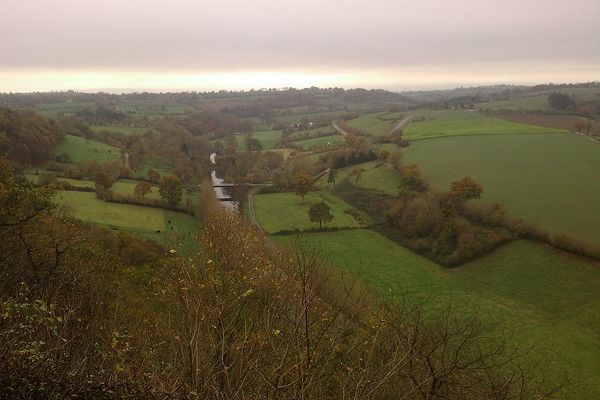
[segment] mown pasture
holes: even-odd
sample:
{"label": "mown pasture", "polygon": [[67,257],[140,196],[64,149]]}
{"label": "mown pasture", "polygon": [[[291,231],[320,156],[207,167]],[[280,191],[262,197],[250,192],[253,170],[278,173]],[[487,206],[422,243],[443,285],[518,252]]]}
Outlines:
{"label": "mown pasture", "polygon": [[[268,150],[275,149],[277,145],[281,140],[281,130],[267,130],[265,131],[254,131],[250,133],[249,132],[250,136],[258,140],[261,144],[263,150]],[[246,151],[246,137],[247,133],[236,135],[237,143],[237,151]]]}
{"label": "mown pasture", "polygon": [[[382,161],[374,161],[351,166],[335,170],[336,182],[340,182],[345,179],[349,178],[355,186],[366,189],[380,192],[391,195],[397,194],[400,183],[400,175],[398,171],[394,170],[390,163]],[[316,186],[322,189],[332,188],[333,184],[328,182],[328,175],[325,175],[316,182]],[[356,171],[360,169],[360,174],[357,179]]]}
{"label": "mown pasture", "polygon": [[[301,242],[305,248],[318,248],[322,257],[334,265],[353,274],[373,288],[382,297],[403,298],[410,302],[425,302],[425,308],[432,316],[449,303],[461,319],[476,315],[484,322],[491,335],[507,336],[511,345],[517,346],[522,350],[534,344],[537,355],[552,354],[551,368],[569,374],[573,392],[568,398],[583,399],[598,398],[600,394],[600,333],[600,320],[596,317],[600,312],[600,300],[597,296],[600,285],[600,270],[597,265],[533,242],[519,241],[505,245],[489,255],[456,269],[446,269],[400,246],[375,232],[365,229],[330,232],[300,234]],[[293,235],[273,236],[276,241],[285,244],[295,239]],[[527,361],[534,363],[538,360],[533,357]]]}
{"label": "mown pasture", "polygon": [[69,191],[62,191],[57,194],[55,199],[59,206],[70,216],[85,222],[93,223],[117,231],[122,231],[142,237],[154,240],[170,248],[181,249],[187,254],[197,248],[193,237],[198,230],[198,222],[195,217],[183,213],[157,208],[126,204],[107,202],[97,199],[96,193]]}
{"label": "mown pasture", "polygon": [[576,124],[586,123],[590,123],[590,134],[597,136],[600,136],[600,122],[594,121],[587,118],[577,116],[567,115],[541,114],[505,114],[498,116],[501,118],[513,122],[552,128],[560,129],[576,132]]}
{"label": "mown pasture", "polygon": [[346,121],[347,125],[352,128],[371,134],[376,137],[381,137],[389,134],[391,130],[397,122],[397,121],[386,119],[380,119],[388,113],[380,113],[363,114],[357,118]]}
{"label": "mown pasture", "polygon": [[335,135],[317,137],[308,139],[295,141],[294,143],[299,146],[304,150],[319,149],[332,149],[340,146],[344,144],[344,140],[343,136],[335,134]]}
{"label": "mown pasture", "polygon": [[412,121],[405,127],[403,137],[412,141],[416,140],[449,136],[464,135],[485,135],[518,134],[556,133],[563,132],[563,130],[516,123],[497,118],[489,117],[483,115],[475,111],[443,111],[441,112],[432,112],[423,114],[417,113]]}
{"label": "mown pasture", "polygon": [[598,243],[600,239],[600,186],[597,181],[600,176],[600,145],[580,136],[572,134],[538,134],[534,135],[471,136],[453,137],[413,142],[404,152],[405,164],[417,163],[428,180],[437,190],[447,190],[451,182],[470,175],[484,187],[482,201],[501,203],[514,216],[552,232],[569,234],[592,243]]}
{"label": "mown pasture", "polygon": [[[256,217],[262,228],[269,233],[277,233],[282,231],[301,230],[313,230],[319,228],[319,222],[310,222],[308,212],[311,205],[320,201],[325,201],[331,208],[331,213],[334,217],[331,222],[323,224],[323,228],[359,228],[362,224],[352,216],[344,211],[353,209],[348,204],[329,193],[324,191],[311,191],[306,196],[303,203],[300,196],[291,193],[258,194],[254,196],[254,202]],[[368,221],[367,217],[361,214],[365,221]]]}
{"label": "mown pasture", "polygon": [[67,154],[69,157],[71,162],[81,162],[91,160],[102,163],[120,157],[120,150],[113,146],[98,141],[90,140],[77,136],[66,134],[63,139],[56,147],[54,151],[56,155]]}

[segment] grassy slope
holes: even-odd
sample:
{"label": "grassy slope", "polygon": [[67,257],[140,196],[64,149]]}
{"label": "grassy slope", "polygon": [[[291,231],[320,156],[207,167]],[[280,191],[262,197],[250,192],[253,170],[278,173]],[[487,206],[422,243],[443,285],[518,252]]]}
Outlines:
{"label": "grassy slope", "polygon": [[[388,163],[380,161],[374,161],[363,163],[359,165],[346,167],[336,170],[336,181],[339,182],[348,177],[355,168],[361,168],[363,171],[360,180],[356,181],[355,178],[351,178],[353,184],[359,187],[371,190],[379,191],[387,194],[394,195],[398,193],[398,187],[400,183],[400,176],[398,172],[394,170],[392,166]],[[321,189],[328,189],[333,185],[327,182],[328,177],[326,174],[315,183]]]}
{"label": "grassy slope", "polygon": [[96,224],[116,230],[123,231],[154,240],[170,248],[183,249],[185,254],[189,254],[197,248],[193,240],[193,235],[197,232],[198,222],[195,217],[178,212],[149,207],[105,202],[96,198],[95,193],[65,191],[58,194],[56,198],[57,203],[71,216],[80,220]]}
{"label": "grassy slope", "polygon": [[600,88],[588,87],[582,88],[570,88],[552,89],[539,92],[525,94],[517,96],[504,100],[497,100],[475,104],[476,106],[483,109],[498,110],[529,111],[537,110],[544,111],[548,111],[552,110],[548,104],[548,96],[553,92],[557,92],[574,95],[577,101],[592,101],[597,100],[600,93]]}
{"label": "grassy slope", "polygon": [[90,129],[95,132],[106,130],[111,132],[115,132],[120,133],[125,135],[129,135],[135,133],[142,135],[146,134],[147,132],[152,130],[152,128],[146,127],[136,127],[124,126],[102,125],[90,125]]}
{"label": "grassy slope", "polygon": [[331,213],[335,216],[330,223],[324,224],[324,227],[346,227],[355,228],[361,226],[351,215],[344,213],[344,210],[351,209],[349,205],[332,195],[322,191],[313,191],[308,193],[305,197],[304,203],[302,203],[301,198],[293,193],[285,193],[263,194],[255,196],[255,206],[257,218],[263,229],[270,233],[275,233],[284,230],[288,230],[297,229],[301,230],[318,228],[318,223],[309,221],[308,210],[313,203],[324,200],[331,208]]}
{"label": "grassy slope", "polygon": [[[254,131],[251,133],[252,137],[258,139],[262,146],[263,150],[267,150],[274,149],[281,139],[281,130],[268,130],[266,131]],[[246,150],[245,134],[241,134],[236,136],[237,140],[237,150]]]}
{"label": "grassy slope", "polygon": [[[551,351],[558,369],[568,371],[575,384],[578,399],[597,398],[600,394],[600,379],[596,373],[600,368],[600,318],[600,301],[596,295],[600,289],[600,267],[532,242],[514,242],[481,259],[454,270],[445,269],[417,255],[372,231],[365,230],[302,234],[301,238],[305,246],[322,248],[323,258],[357,275],[381,294],[390,295],[408,295],[408,299],[427,299],[432,310],[450,301],[459,315],[471,315],[476,313],[499,333],[510,335],[513,343],[523,348],[536,342],[540,352]],[[274,239],[284,243],[289,242],[293,236],[279,236]]]}
{"label": "grassy slope", "polygon": [[380,115],[385,115],[388,113],[372,113],[370,114],[364,114],[357,118],[347,121],[347,125],[354,128],[370,133],[378,137],[384,136],[388,134],[395,124],[396,121],[388,120],[381,120],[376,117]]}
{"label": "grassy slope", "polygon": [[68,214],[83,221],[97,223],[112,227],[119,227],[144,230],[149,231],[164,230],[165,228],[162,209],[125,204],[109,203],[97,199],[95,193],[79,192],[70,192],[60,192],[58,200],[59,204],[64,207]]}
{"label": "grassy slope", "polygon": [[170,167],[164,164],[158,159],[153,159],[147,161],[141,165],[137,168],[134,175],[137,177],[148,178],[148,172],[152,169],[156,170],[161,176],[173,174],[173,169]]}
{"label": "grassy slope", "polygon": [[102,163],[119,157],[121,151],[117,148],[104,143],[85,139],[80,137],[66,134],[62,142],[55,147],[55,154],[60,154],[65,153],[69,155],[72,162],[80,162],[90,160],[94,160]]}
{"label": "grassy slope", "polygon": [[568,233],[591,242],[598,242],[600,237],[600,186],[597,181],[600,174],[600,146],[584,138],[569,134],[485,136],[455,137],[414,142],[405,152],[405,163],[418,163],[427,178],[437,189],[446,190],[451,182],[465,176],[471,176],[484,187],[483,201],[499,201],[513,215],[552,231]]}
{"label": "grassy slope", "polygon": [[305,150],[309,149],[313,146],[325,146],[328,148],[334,148],[338,147],[344,143],[344,138],[340,135],[331,135],[329,136],[325,136],[303,140],[296,141],[294,143],[300,146]]}
{"label": "grassy slope", "polygon": [[484,135],[511,134],[556,133],[565,132],[557,129],[547,128],[537,126],[520,124],[511,122],[497,118],[486,117],[476,112],[462,111],[440,111],[423,114],[416,113],[417,116],[422,116],[427,119],[423,121],[415,120],[408,125],[404,130],[404,137],[410,140],[415,140],[438,137],[460,135]]}
{"label": "grassy slope", "polygon": [[337,131],[331,126],[324,126],[326,127],[321,127],[304,130],[290,133],[288,136],[289,139],[294,140],[299,140],[317,137],[325,133],[333,134],[337,134]]}

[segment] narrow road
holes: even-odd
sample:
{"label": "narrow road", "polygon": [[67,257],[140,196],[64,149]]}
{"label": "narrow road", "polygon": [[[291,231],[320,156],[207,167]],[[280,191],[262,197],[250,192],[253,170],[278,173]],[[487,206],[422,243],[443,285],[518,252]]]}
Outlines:
{"label": "narrow road", "polygon": [[390,132],[390,134],[394,134],[398,132],[398,131],[402,131],[405,127],[412,119],[415,116],[407,116],[401,120],[394,126]]}
{"label": "narrow road", "polygon": [[262,231],[262,229],[256,218],[255,210],[254,205],[254,196],[257,189],[252,189],[248,191],[248,214],[251,221],[258,229]]}
{"label": "narrow road", "polygon": [[343,136],[347,136],[349,133],[340,127],[336,122],[337,121],[332,121],[332,127]]}

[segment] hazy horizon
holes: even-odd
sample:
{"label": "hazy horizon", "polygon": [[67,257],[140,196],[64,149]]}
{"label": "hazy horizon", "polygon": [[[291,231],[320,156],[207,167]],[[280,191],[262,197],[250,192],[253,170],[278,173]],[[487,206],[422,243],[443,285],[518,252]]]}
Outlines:
{"label": "hazy horizon", "polygon": [[410,90],[444,89],[465,86],[586,82],[600,80],[600,2],[590,0],[554,1],[550,4],[539,0],[484,2],[427,0],[417,3],[387,0],[311,1],[300,2],[261,0],[250,2],[235,0],[219,3],[185,0],[147,2],[139,0],[124,3],[113,0],[91,5],[76,0],[60,0],[50,3],[39,0],[7,0],[0,16],[0,50],[4,56],[0,62],[0,92],[17,92],[65,90],[94,91],[182,91],[239,90],[291,87],[354,87],[379,88],[397,91]]}

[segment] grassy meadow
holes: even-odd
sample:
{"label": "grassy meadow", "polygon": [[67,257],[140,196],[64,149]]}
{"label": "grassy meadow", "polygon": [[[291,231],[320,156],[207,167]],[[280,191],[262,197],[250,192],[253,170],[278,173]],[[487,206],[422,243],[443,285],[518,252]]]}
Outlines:
{"label": "grassy meadow", "polygon": [[108,125],[91,125],[90,128],[93,132],[97,132],[107,130],[105,131],[116,132],[125,135],[130,135],[135,133],[141,135],[143,135],[152,130],[152,128],[146,127],[124,126]]}
{"label": "grassy meadow", "polygon": [[331,222],[323,224],[323,228],[358,228],[362,225],[353,216],[343,211],[353,209],[348,204],[327,192],[323,191],[311,191],[306,196],[303,203],[301,198],[293,193],[283,193],[263,194],[255,195],[254,200],[255,210],[257,218],[262,228],[269,233],[275,233],[297,229],[298,230],[305,230],[318,229],[319,223],[309,221],[308,211],[311,205],[320,201],[325,201],[331,208],[331,214],[335,215]]}
{"label": "grassy meadow", "polygon": [[[261,143],[263,150],[268,150],[275,149],[277,145],[281,139],[281,130],[268,130],[264,131],[255,131],[251,132],[251,136],[256,139]],[[240,134],[236,136],[237,142],[237,151],[246,151],[246,134]]]}
{"label": "grassy meadow", "polygon": [[519,112],[542,111],[552,111],[547,100],[549,95],[554,92],[559,92],[574,96],[577,101],[597,101],[600,94],[600,89],[592,87],[574,87],[570,88],[551,89],[530,93],[526,93],[501,99],[478,103],[474,105],[479,108],[492,110],[496,111],[507,110]]}
{"label": "grassy meadow", "polygon": [[88,140],[84,138],[67,134],[61,142],[55,147],[55,154],[68,154],[70,158],[71,162],[81,162],[89,160],[93,160],[102,163],[120,157],[120,150],[113,146],[92,140]]}
{"label": "grassy meadow", "polygon": [[[361,188],[380,192],[391,195],[397,194],[400,183],[400,175],[389,163],[380,161],[374,161],[352,166],[346,167],[336,170],[336,181],[340,182],[350,176],[353,170],[358,169],[362,170],[359,181],[355,177],[351,177],[352,184]],[[327,182],[328,177],[326,174],[316,182],[317,187],[323,189],[332,188],[333,184]]]}
{"label": "grassy meadow", "polygon": [[388,113],[373,113],[369,114],[364,114],[356,118],[347,121],[347,125],[352,128],[358,129],[373,135],[376,137],[381,137],[387,135],[398,121],[386,119],[384,120],[377,117],[385,118],[383,117]]}
{"label": "grassy meadow", "polygon": [[487,117],[474,111],[444,111],[421,114],[417,113],[415,117],[404,130],[404,137],[409,140],[416,140],[449,136],[464,135],[490,135],[513,134],[556,133],[564,132],[563,130],[516,123],[497,118]]}
{"label": "grassy meadow", "polygon": [[291,132],[288,136],[289,139],[294,140],[300,140],[312,138],[321,136],[321,135],[326,133],[332,135],[338,133],[334,128],[330,126],[325,127],[321,127],[304,130],[299,131],[295,132]]}
{"label": "grassy meadow", "polygon": [[107,202],[97,199],[96,193],[69,191],[63,191],[58,193],[55,199],[61,208],[70,216],[85,222],[92,223],[117,231],[122,231],[142,237],[154,240],[170,248],[182,249],[187,255],[197,247],[193,240],[193,236],[198,230],[198,222],[195,217],[183,213],[151,207]]}
{"label": "grassy meadow", "polygon": [[[375,232],[365,229],[301,234],[301,243],[308,248],[320,248],[322,256],[331,263],[353,274],[376,290],[381,296],[404,297],[410,301],[425,301],[427,310],[432,313],[450,303],[459,316],[479,315],[493,334],[507,335],[511,343],[523,349],[535,344],[539,352],[553,351],[553,368],[567,372],[573,383],[573,398],[586,399],[600,397],[600,380],[596,372],[600,369],[600,320],[596,317],[600,311],[600,301],[596,295],[600,289],[600,270],[597,265],[565,254],[533,242],[523,241],[512,242],[489,255],[456,269],[446,269],[400,246]],[[273,237],[276,241],[285,244],[294,239],[293,235]]]}
{"label": "grassy meadow", "polygon": [[294,143],[302,147],[303,150],[309,150],[313,148],[323,148],[332,149],[340,146],[344,144],[344,140],[343,136],[339,135],[331,135],[329,136],[325,136],[296,141]]}
{"label": "grassy meadow", "polygon": [[471,176],[484,187],[482,202],[500,202],[512,215],[556,233],[566,233],[593,243],[598,243],[600,236],[600,186],[597,181],[600,176],[600,145],[574,134],[540,134],[535,135],[465,136],[415,142],[404,151],[405,163],[417,163],[426,177],[434,187],[440,190],[447,190],[451,182],[466,176]]}

